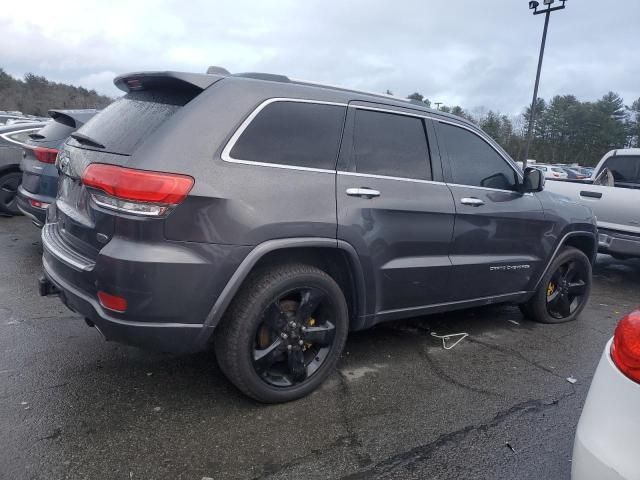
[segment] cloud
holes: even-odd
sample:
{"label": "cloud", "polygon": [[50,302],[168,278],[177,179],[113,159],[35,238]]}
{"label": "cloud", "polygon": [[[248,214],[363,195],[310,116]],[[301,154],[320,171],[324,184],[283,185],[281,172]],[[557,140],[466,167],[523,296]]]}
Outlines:
{"label": "cloud", "polygon": [[[417,90],[430,99],[473,109],[480,106],[517,114],[530,100],[543,21],[528,12],[526,2],[498,0],[443,2],[404,0],[388,2],[321,0],[261,0],[207,1],[149,0],[125,1],[69,0],[57,2],[32,0],[28,9],[14,1],[0,8],[0,30],[7,41],[0,42],[0,67],[19,77],[30,71],[57,80],[85,86],[110,95],[117,95],[109,77],[134,70],[169,69],[204,72],[209,65],[221,65],[232,71],[263,71],[379,92],[389,89],[402,97]],[[638,88],[637,20],[640,16],[640,1],[620,0],[605,10],[600,0],[568,1],[566,10],[552,15],[540,94],[546,97],[570,92],[585,100],[596,99],[609,90],[618,91],[629,104],[640,95]]]}

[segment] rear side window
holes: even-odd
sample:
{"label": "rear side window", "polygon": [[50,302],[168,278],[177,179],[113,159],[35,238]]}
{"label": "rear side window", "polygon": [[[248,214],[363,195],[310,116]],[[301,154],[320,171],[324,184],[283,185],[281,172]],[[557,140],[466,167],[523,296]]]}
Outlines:
{"label": "rear side window", "polygon": [[448,155],[451,172],[451,181],[455,184],[507,190],[513,190],[517,182],[517,175],[515,171],[502,157],[498,152],[479,136],[462,128],[440,122],[440,130]]}
{"label": "rear side window", "polygon": [[640,183],[640,157],[634,156],[617,156],[609,158],[606,162],[605,167],[610,169],[614,177],[616,183]]}
{"label": "rear side window", "polygon": [[229,154],[234,159],[301,167],[325,169],[334,169],[337,157],[343,126],[346,108],[341,106],[296,102],[274,102],[262,109],[243,132]]}
{"label": "rear side window", "polygon": [[[193,91],[182,91],[144,90],[129,93],[107,107],[81,127],[78,131],[106,147],[103,151],[128,155],[134,152],[137,146],[141,143],[177,111],[194,97]],[[81,147],[83,146],[74,140],[70,140],[73,144]]]}
{"label": "rear side window", "polygon": [[358,109],[356,109],[353,144],[353,153],[356,172],[370,174],[428,180],[432,178],[425,127],[422,118]]}

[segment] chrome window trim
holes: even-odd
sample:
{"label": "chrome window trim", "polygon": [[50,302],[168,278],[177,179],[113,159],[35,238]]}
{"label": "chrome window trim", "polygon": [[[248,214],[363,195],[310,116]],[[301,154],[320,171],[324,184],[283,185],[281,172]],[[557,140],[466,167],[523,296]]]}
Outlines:
{"label": "chrome window trim", "polygon": [[326,169],[289,165],[279,164],[242,159],[238,159],[231,156],[231,152],[240,137],[260,112],[269,105],[278,102],[302,103],[348,107],[346,103],[333,102],[314,100],[279,97],[275,97],[266,100],[256,107],[253,111],[243,122],[234,133],[225,146],[221,154],[221,159],[226,162],[232,163],[284,169],[321,173],[325,173],[336,174],[335,169]]}
{"label": "chrome window trim", "polygon": [[283,97],[275,97],[265,100],[257,106],[241,124],[231,137],[223,149],[221,156],[222,160],[229,163],[258,166],[272,168],[330,174],[335,174],[403,181],[409,182],[455,186],[510,193],[520,195],[520,193],[509,190],[491,188],[468,185],[464,185],[428,180],[353,172],[339,171],[332,169],[326,169],[280,164],[235,158],[231,156],[231,151],[240,137],[260,112],[269,105],[278,102],[304,103],[335,106],[394,114],[436,121],[451,125],[468,131],[474,134],[490,146],[508,165],[514,169],[519,179],[523,179],[516,165],[508,159],[492,145],[491,141],[472,129],[460,123],[446,120],[426,114],[401,110],[405,107],[399,106],[395,109],[374,107],[350,103]]}
{"label": "chrome window trim", "polygon": [[44,127],[38,127],[36,128],[28,128],[20,130],[16,130],[14,131],[1,134],[0,135],[4,140],[15,144],[23,147],[28,146],[27,144],[16,141],[8,137],[12,135],[25,132],[33,131],[37,131]]}
{"label": "chrome window trim", "polygon": [[520,196],[525,195],[533,195],[533,193],[522,193],[517,191],[511,190],[493,188],[477,186],[468,185],[460,184],[448,183],[449,186],[454,187],[460,187],[474,189],[500,192],[509,193]]}
{"label": "chrome window trim", "polygon": [[390,180],[403,181],[413,183],[433,184],[440,185],[445,185],[447,183],[430,180],[415,179],[411,178],[401,177],[388,176],[384,175],[370,174],[356,172],[338,171],[337,172],[338,175],[351,176],[368,178],[385,179]]}

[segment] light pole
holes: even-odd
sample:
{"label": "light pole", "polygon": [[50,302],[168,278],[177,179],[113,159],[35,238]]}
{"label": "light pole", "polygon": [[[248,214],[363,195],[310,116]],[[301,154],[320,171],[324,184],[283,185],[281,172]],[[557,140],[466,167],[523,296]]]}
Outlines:
{"label": "light pole", "polygon": [[540,3],[537,1],[529,1],[529,9],[534,10],[533,15],[545,14],[545,20],[537,70],[532,103],[531,106],[524,160],[523,161],[523,169],[526,168],[533,134],[533,130],[535,119],[537,98],[540,78],[543,59],[550,16],[551,12],[564,9],[567,0],[559,0],[562,4],[553,8],[554,0],[543,0],[543,4],[547,7],[542,10],[538,10]]}

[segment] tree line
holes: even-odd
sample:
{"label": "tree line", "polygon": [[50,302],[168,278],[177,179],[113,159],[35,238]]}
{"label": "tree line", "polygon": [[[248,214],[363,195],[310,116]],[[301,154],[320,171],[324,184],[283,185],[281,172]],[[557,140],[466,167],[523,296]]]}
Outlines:
{"label": "tree line", "polygon": [[[595,102],[580,101],[573,95],[558,95],[547,101],[539,97],[536,104],[536,119],[533,126],[533,138],[528,158],[547,163],[577,163],[587,166],[596,165],[603,155],[612,149],[640,147],[640,97],[628,106],[617,93],[609,92]],[[481,108],[470,112],[459,106],[441,105],[439,110],[463,117],[475,123],[491,136],[515,159],[519,161],[523,160],[530,115],[530,107],[524,108],[521,115],[511,117],[495,111]],[[417,92],[406,97],[412,100],[421,102],[431,108],[432,102]]]}
{"label": "tree line", "polygon": [[20,111],[25,114],[30,114],[40,116],[47,116],[47,111],[52,108],[63,109],[103,108],[114,100],[110,97],[98,94],[95,90],[89,90],[85,88],[49,81],[43,76],[39,76],[28,72],[23,79],[16,79],[0,68],[0,110],[13,111]]}

